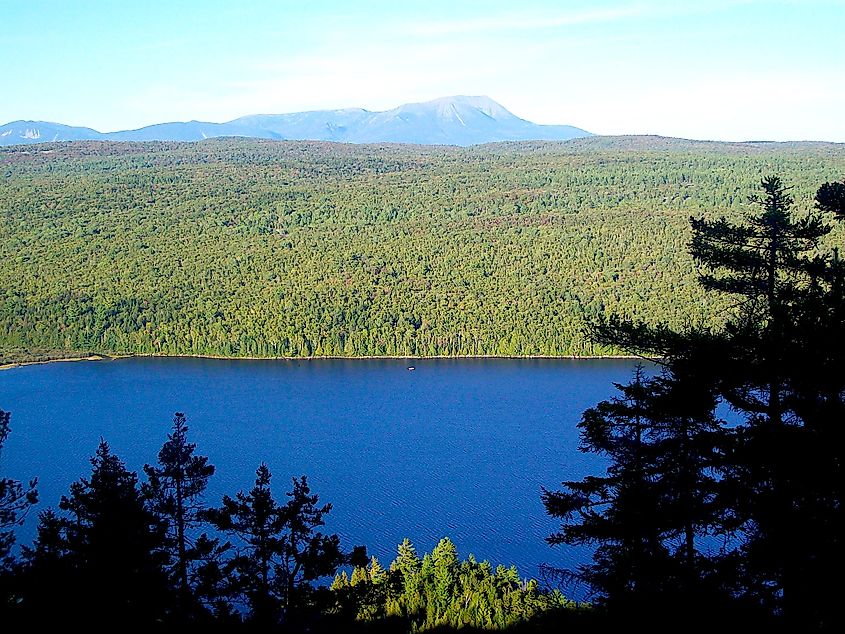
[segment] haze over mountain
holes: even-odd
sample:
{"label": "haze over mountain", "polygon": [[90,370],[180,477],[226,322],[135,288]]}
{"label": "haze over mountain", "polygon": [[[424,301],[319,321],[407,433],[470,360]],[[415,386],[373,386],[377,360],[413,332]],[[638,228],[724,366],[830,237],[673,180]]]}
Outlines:
{"label": "haze over mountain", "polygon": [[272,115],[249,115],[224,123],[191,121],[156,124],[138,129],[105,133],[88,128],[38,121],[16,121],[0,126],[0,146],[74,140],[159,141],[195,141],[213,137],[230,136],[295,140],[313,140],[358,143],[396,142],[401,143],[457,145],[464,146],[498,141],[535,140],[563,140],[591,136],[590,132],[568,125],[539,125],[517,117],[489,97],[453,96],[422,103],[405,104],[388,111],[376,112],[355,108]]}

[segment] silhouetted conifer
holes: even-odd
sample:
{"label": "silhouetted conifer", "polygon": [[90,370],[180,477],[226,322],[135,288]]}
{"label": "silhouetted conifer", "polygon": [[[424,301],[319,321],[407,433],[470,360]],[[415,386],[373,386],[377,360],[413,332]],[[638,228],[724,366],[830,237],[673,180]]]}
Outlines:
{"label": "silhouetted conifer", "polygon": [[819,209],[823,211],[835,213],[841,219],[845,219],[845,182],[829,182],[823,184],[816,193],[816,202]]}
{"label": "silhouetted conifer", "polygon": [[270,490],[271,474],[266,465],[261,464],[256,472],[255,486],[248,492],[240,492],[233,498],[225,495],[222,507],[207,511],[208,520],[220,530],[227,532],[236,539],[237,554],[229,561],[225,570],[229,578],[231,598],[236,601],[242,599],[248,603],[250,620],[257,625],[267,626],[293,620],[307,605],[312,582],[322,577],[333,575],[341,564],[348,561],[340,549],[340,541],[337,535],[325,535],[315,530],[324,525],[323,517],[332,509],[330,503],[319,507],[317,495],[311,493],[305,476],[293,479],[293,490],[287,493],[288,500],[283,506],[277,503]]}
{"label": "silhouetted conifer", "polygon": [[163,543],[167,570],[177,595],[176,616],[178,620],[195,619],[203,615],[202,601],[214,605],[217,594],[215,578],[220,579],[219,558],[227,548],[228,544],[221,544],[219,539],[205,534],[197,535],[192,533],[205,522],[202,516],[205,507],[201,499],[210,478],[214,473],[214,467],[208,463],[208,457],[195,455],[196,444],[187,441],[188,428],[184,414],[177,412],[174,417],[172,430],[158,455],[158,466],[145,465],[144,471],[148,478],[142,489],[151,511],[158,516],[167,528]]}
{"label": "silhouetted conifer", "polygon": [[564,483],[564,491],[543,491],[543,501],[549,514],[564,521],[561,530],[547,539],[550,544],[597,545],[593,563],[580,566],[573,576],[590,583],[610,609],[627,612],[650,603],[666,589],[670,579],[671,553],[664,543],[657,470],[652,450],[658,431],[650,410],[654,382],[645,377],[642,367],[638,367],[632,381],[626,385],[616,385],[621,395],[587,410],[580,424],[582,451],[596,453],[607,458],[609,463],[604,477],[590,476],[581,481]]}
{"label": "silhouetted conifer", "polygon": [[[27,486],[16,480],[0,477],[0,569],[12,563],[8,560],[15,538],[13,528],[21,524],[31,506],[37,502],[37,479],[32,479]],[[0,410],[0,459],[2,459],[2,450],[10,432],[10,413]]]}
{"label": "silhouetted conifer", "polygon": [[[797,217],[791,210],[793,202],[778,178],[772,177],[762,180],[764,196],[757,200],[761,211],[742,225],[694,221],[693,256],[714,273],[702,277],[705,286],[738,295],[743,302],[724,330],[717,389],[721,397],[745,418],[736,430],[734,447],[726,476],[735,493],[733,510],[743,541],[742,576],[745,589],[793,625],[807,627],[819,624],[811,614],[819,568],[810,562],[822,556],[819,540],[824,523],[833,518],[820,507],[818,496],[825,490],[826,450],[816,442],[798,398],[801,384],[816,394],[826,381],[806,361],[823,365],[811,342],[821,332],[832,335],[824,306],[831,291],[831,260],[818,253],[819,242],[832,229],[817,212]],[[820,512],[826,519],[817,522]]]}
{"label": "silhouetted conifer", "polygon": [[[9,622],[18,609],[18,604],[21,598],[21,577],[20,572],[11,553],[15,540],[14,528],[22,524],[29,510],[37,501],[36,479],[32,479],[27,485],[10,478],[0,477],[0,620]],[[0,466],[2,466],[2,450],[10,430],[10,413],[0,410]]]}
{"label": "silhouetted conifer", "polygon": [[[677,403],[688,412],[689,396],[655,399],[653,417],[672,432],[672,443],[660,442],[663,457],[684,456],[685,448],[696,450],[671,468],[665,459],[659,470],[675,516],[666,526],[685,516],[698,517],[681,534],[688,571],[694,561],[701,561],[696,573],[703,581],[709,575],[719,587],[793,626],[806,629],[823,628],[841,620],[833,606],[830,580],[837,572],[842,555],[841,473],[845,346],[845,308],[842,301],[843,269],[835,250],[831,258],[818,251],[821,241],[831,230],[819,212],[796,216],[792,210],[793,200],[777,176],[762,180],[763,197],[754,199],[760,210],[741,223],[693,218],[691,252],[702,268],[701,282],[706,288],[738,299],[722,330],[690,329],[684,332],[611,318],[593,326],[597,340],[661,358],[672,393],[701,395],[704,399],[693,417],[670,415]],[[817,192],[817,209],[842,214],[843,185],[827,183]],[[699,558],[693,552],[697,537],[714,532],[725,535],[726,552]],[[720,425],[711,412],[718,401],[731,406],[734,423]],[[606,562],[611,573],[621,571],[613,561]],[[696,483],[693,473],[707,475]],[[710,462],[710,473],[699,470]]]}
{"label": "silhouetted conifer", "polygon": [[[65,513],[62,517],[50,511],[41,514],[37,538],[32,548],[24,550],[29,581],[23,607],[33,624],[53,623],[90,625],[96,623],[131,623],[135,626],[154,626],[162,622],[169,606],[169,595],[160,555],[164,528],[155,516],[147,510],[138,487],[136,474],[128,471],[106,442],[101,441],[93,458],[91,476],[72,483],[69,495],[62,497],[59,507]],[[56,605],[64,607],[63,613],[56,612]]]}

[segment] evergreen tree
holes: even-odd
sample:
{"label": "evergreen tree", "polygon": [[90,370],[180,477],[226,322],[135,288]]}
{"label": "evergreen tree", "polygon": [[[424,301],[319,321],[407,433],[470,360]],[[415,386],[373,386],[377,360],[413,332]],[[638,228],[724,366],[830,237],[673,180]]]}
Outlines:
{"label": "evergreen tree", "polygon": [[406,537],[397,549],[397,556],[390,566],[390,574],[388,583],[390,584],[387,614],[392,615],[416,614],[421,608],[423,603],[420,590],[420,574],[422,563],[413,544]]}
{"label": "evergreen tree", "polygon": [[711,387],[700,382],[697,374],[690,377],[683,376],[681,364],[676,364],[671,375],[666,373],[650,380],[649,415],[653,424],[653,441],[648,453],[655,472],[660,514],[657,519],[662,525],[662,538],[673,553],[673,574],[671,594],[678,610],[688,611],[706,600],[712,601],[717,598],[714,592],[718,581],[710,578],[714,566],[706,562],[700,548],[701,537],[715,533],[725,533],[726,518],[721,505],[724,495],[721,484],[725,452],[730,443],[730,436],[715,415],[716,399]]}
{"label": "evergreen tree", "polygon": [[[0,569],[10,564],[9,558],[14,539],[13,527],[20,525],[23,521],[28,511],[37,501],[37,479],[32,479],[27,486],[16,480],[0,477]],[[2,459],[2,450],[10,432],[10,413],[0,410],[0,459]]]}
{"label": "evergreen tree", "polygon": [[310,582],[335,573],[339,565],[349,560],[341,553],[338,535],[325,535],[314,530],[324,525],[323,516],[331,510],[331,504],[319,506],[317,494],[311,494],[305,476],[293,479],[293,490],[287,493],[288,501],[282,506],[273,497],[270,486],[271,474],[266,465],[261,464],[256,473],[255,486],[248,492],[239,492],[235,498],[224,496],[222,508],[209,510],[206,515],[213,525],[237,538],[240,546],[237,555],[230,560],[226,569],[231,581],[231,596],[245,599],[250,609],[250,619],[256,624],[265,626],[291,620],[298,609],[305,607]]}
{"label": "evergreen tree", "polygon": [[590,476],[581,481],[564,483],[564,491],[543,491],[543,501],[549,514],[564,521],[561,530],[546,539],[550,544],[597,545],[593,563],[580,566],[573,576],[587,582],[600,593],[604,602],[614,611],[629,611],[647,605],[667,588],[666,573],[669,568],[670,554],[662,539],[664,530],[657,483],[658,476],[651,452],[657,430],[649,408],[654,383],[645,377],[642,367],[638,367],[630,384],[616,386],[621,395],[587,410],[579,424],[581,431],[581,450],[605,456],[610,461],[604,477]]}
{"label": "evergreen tree", "polygon": [[[14,528],[22,524],[29,510],[37,501],[36,479],[32,479],[27,485],[10,478],[0,477],[0,621],[7,621],[16,610],[20,597],[20,575],[11,552],[15,539]],[[2,450],[9,433],[10,414],[0,409],[0,464],[2,464]]]}
{"label": "evergreen tree", "polygon": [[845,182],[829,182],[823,184],[817,192],[816,197],[817,207],[822,211],[835,213],[841,219],[845,219]]}
{"label": "evergreen tree", "polygon": [[418,631],[466,628],[470,630],[503,630],[520,625],[531,627],[532,619],[557,617],[573,613],[574,604],[565,600],[559,592],[542,592],[535,580],[522,582],[515,567],[497,566],[495,570],[488,562],[478,562],[470,555],[464,562],[458,559],[455,545],[445,537],[421,561],[412,544],[406,539],[399,545],[398,554],[386,573],[374,557],[367,568],[360,566],[353,571],[351,580],[344,570],[336,576],[331,588],[336,600],[335,613],[354,621],[370,623],[373,631]]}
{"label": "evergreen tree", "polygon": [[[757,200],[761,211],[742,225],[693,221],[692,255],[712,272],[701,279],[706,287],[740,296],[742,305],[723,332],[725,354],[717,388],[721,396],[746,418],[738,430],[728,477],[736,493],[735,509],[745,540],[744,559],[746,587],[794,626],[810,626],[815,617],[810,615],[818,567],[812,563],[820,557],[819,531],[833,516],[819,507],[819,495],[829,474],[819,473],[819,467],[830,463],[822,457],[827,453],[807,426],[798,395],[802,384],[818,394],[818,387],[806,386],[824,379],[806,362],[819,363],[818,348],[809,344],[820,331],[834,343],[824,307],[830,292],[831,260],[818,254],[819,241],[832,229],[817,212],[797,217],[791,210],[793,201],[777,177],[762,180],[764,196]],[[831,188],[822,186],[820,209],[832,204]]]}
{"label": "evergreen tree", "polygon": [[457,549],[453,542],[447,538],[442,538],[432,551],[430,556],[431,568],[431,579],[432,591],[429,596],[429,601],[433,608],[432,615],[432,625],[438,625],[445,622],[446,614],[455,594],[457,583],[458,564]]}
{"label": "evergreen tree", "polygon": [[[695,560],[702,562],[696,573],[702,579],[708,569],[721,571],[720,584],[798,628],[821,627],[837,620],[834,610],[821,607],[817,597],[831,596],[828,582],[841,559],[841,458],[845,347],[845,308],[842,301],[843,269],[835,251],[832,258],[819,253],[819,243],[831,230],[820,213],[793,214],[793,200],[777,176],[762,180],[763,197],[753,199],[759,209],[741,224],[720,220],[692,219],[691,253],[703,270],[701,285],[737,301],[721,330],[691,329],[681,332],[622,319],[602,321],[593,330],[601,342],[660,357],[672,392],[702,395],[702,407],[692,409],[693,417],[671,414],[679,402],[684,412],[696,398],[656,397],[654,418],[671,431],[672,443],[658,442],[663,457],[686,456],[672,468],[664,458],[660,467],[671,512],[669,526],[686,515],[696,518],[682,532],[688,572]],[[729,556],[704,558],[693,555],[697,535],[720,531],[728,538]],[[817,193],[817,208],[822,211],[841,211],[841,187],[827,183]],[[719,426],[710,409],[719,401],[727,403],[740,419],[736,424]]]}
{"label": "evergreen tree", "polygon": [[[195,455],[196,444],[187,442],[187,428],[185,415],[177,411],[174,417],[172,430],[158,455],[158,466],[144,465],[144,471],[149,480],[142,488],[150,510],[160,518],[167,528],[164,545],[168,561],[168,572],[177,591],[177,610],[180,618],[196,617],[198,596],[193,593],[201,584],[200,579],[207,581],[217,565],[217,561],[226,547],[217,539],[203,534],[196,538],[192,537],[191,532],[202,524],[204,507],[202,497],[210,478],[214,473],[214,466],[208,463],[208,457]],[[205,593],[214,588],[203,587]]]}
{"label": "evergreen tree", "polygon": [[21,599],[13,615],[22,623],[57,624],[62,621],[75,621],[80,612],[78,597],[80,576],[74,570],[75,563],[71,554],[66,536],[67,520],[51,509],[40,512],[36,536],[32,546],[22,546],[22,564],[15,579]]}
{"label": "evergreen tree", "polygon": [[744,224],[731,223],[722,218],[716,221],[691,218],[693,234],[690,250],[693,257],[709,271],[700,276],[701,284],[707,289],[738,296],[741,301],[733,318],[728,322],[724,335],[730,342],[733,353],[721,374],[720,391],[731,405],[751,414],[763,416],[773,427],[783,423],[786,361],[782,356],[795,332],[792,326],[796,311],[823,271],[824,260],[815,255],[819,242],[831,229],[819,214],[809,213],[797,219],[791,211],[793,200],[778,177],[772,176],[761,181],[764,196],[751,199],[760,206],[760,212],[749,216]]}
{"label": "evergreen tree", "polygon": [[[339,538],[336,534],[326,535],[316,530],[325,525],[323,518],[332,508],[331,503],[320,506],[317,494],[312,494],[306,478],[303,474],[302,478],[292,478],[292,490],[286,493],[288,499],[282,510],[288,530],[287,536],[283,544],[283,566],[280,571],[285,587],[286,609],[296,608],[305,603],[313,581],[334,574],[339,566],[351,560],[341,551]],[[358,549],[356,557],[362,553]]]}
{"label": "evergreen tree", "polygon": [[[50,511],[41,514],[37,540],[32,548],[25,552],[31,584],[24,603],[34,623],[51,622],[90,624],[96,621],[111,623],[130,623],[150,626],[161,622],[169,606],[166,578],[161,567],[162,559],[160,555],[164,528],[155,516],[147,510],[138,487],[136,474],[128,471],[106,442],[101,441],[93,458],[91,476],[72,483],[69,495],[62,497],[59,507],[65,513],[62,518]],[[39,584],[41,579],[51,579],[55,594],[45,594]],[[67,611],[61,614],[53,612],[56,604],[65,606]]]}
{"label": "evergreen tree", "polygon": [[218,529],[229,533],[239,540],[237,554],[226,564],[225,571],[229,578],[229,594],[236,599],[239,595],[245,599],[251,611],[250,615],[253,621],[264,626],[282,622],[284,598],[275,577],[276,570],[280,565],[282,549],[281,543],[286,529],[285,521],[280,507],[273,497],[270,487],[271,473],[263,462],[258,468],[254,487],[248,492],[239,492],[234,499],[224,495],[222,508],[207,510],[206,516],[210,523]]}
{"label": "evergreen tree", "polygon": [[343,571],[335,576],[330,588],[334,596],[335,609],[338,613],[346,615],[360,621],[371,621],[382,618],[386,615],[390,587],[388,575],[374,555],[367,566],[355,566],[350,577]]}

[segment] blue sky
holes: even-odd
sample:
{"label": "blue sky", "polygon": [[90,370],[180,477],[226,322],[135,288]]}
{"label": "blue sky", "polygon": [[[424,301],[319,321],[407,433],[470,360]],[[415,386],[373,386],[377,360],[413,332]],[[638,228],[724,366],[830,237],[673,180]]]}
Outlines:
{"label": "blue sky", "polygon": [[649,133],[704,139],[845,140],[845,0],[716,0],[693,2],[655,0],[533,1],[334,1],[94,0],[0,0],[0,123],[18,119],[50,120],[107,131],[177,120],[225,121],[242,115],[358,106],[376,110],[453,94],[488,95],[518,115],[536,122],[571,124],[602,134]]}

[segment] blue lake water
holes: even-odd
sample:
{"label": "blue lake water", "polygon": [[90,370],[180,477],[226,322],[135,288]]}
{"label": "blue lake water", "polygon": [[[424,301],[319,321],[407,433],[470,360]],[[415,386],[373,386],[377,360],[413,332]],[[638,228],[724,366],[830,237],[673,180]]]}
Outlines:
{"label": "blue lake water", "polygon": [[[568,567],[587,557],[584,551],[548,546],[543,539],[558,526],[544,511],[540,498],[541,486],[558,489],[560,482],[601,470],[600,459],[579,452],[577,424],[583,410],[614,394],[613,382],[627,382],[636,363],[628,360],[514,360],[508,359],[267,361],[139,358],[112,361],[59,363],[23,367],[0,372],[0,409],[12,412],[12,432],[3,451],[1,473],[23,480],[38,475],[41,507],[55,506],[71,482],[90,472],[89,460],[102,436],[133,471],[154,462],[177,410],[187,414],[190,438],[217,468],[205,501],[218,505],[221,497],[251,487],[256,467],[263,460],[271,469],[277,497],[283,500],[293,475],[307,474],[313,491],[333,506],[325,528],[340,535],[346,548],[362,543],[386,565],[393,558],[397,544],[408,536],[420,551],[429,551],[442,536],[450,536],[462,556],[472,553],[493,563],[516,564],[522,576],[536,576],[539,563]],[[19,532],[19,542],[28,542],[34,533],[35,514]]]}

